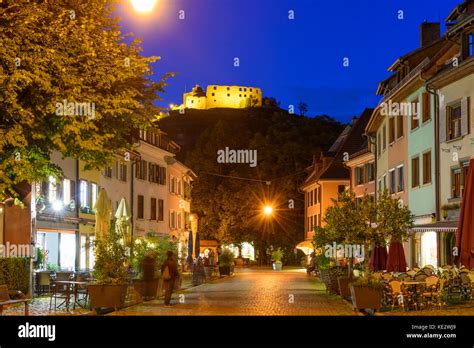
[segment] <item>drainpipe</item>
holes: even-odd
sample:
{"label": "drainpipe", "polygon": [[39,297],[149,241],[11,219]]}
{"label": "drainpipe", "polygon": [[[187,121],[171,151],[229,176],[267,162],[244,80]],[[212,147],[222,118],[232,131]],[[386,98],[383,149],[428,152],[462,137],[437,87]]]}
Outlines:
{"label": "drainpipe", "polygon": [[435,203],[436,211],[435,213],[436,217],[436,221],[440,221],[440,159],[439,126],[439,96],[434,88],[428,83],[426,85],[426,89],[434,98],[434,126],[435,138],[434,142],[435,146]]}

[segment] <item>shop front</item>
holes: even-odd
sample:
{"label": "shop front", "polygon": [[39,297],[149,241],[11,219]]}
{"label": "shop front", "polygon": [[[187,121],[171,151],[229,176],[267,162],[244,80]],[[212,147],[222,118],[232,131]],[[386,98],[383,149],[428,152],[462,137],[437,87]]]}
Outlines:
{"label": "shop front", "polygon": [[440,267],[453,264],[453,252],[455,245],[457,221],[443,221],[430,224],[420,225],[417,226],[412,229],[411,247],[412,253],[412,263],[414,267],[423,267],[427,265],[431,265],[435,267]]}

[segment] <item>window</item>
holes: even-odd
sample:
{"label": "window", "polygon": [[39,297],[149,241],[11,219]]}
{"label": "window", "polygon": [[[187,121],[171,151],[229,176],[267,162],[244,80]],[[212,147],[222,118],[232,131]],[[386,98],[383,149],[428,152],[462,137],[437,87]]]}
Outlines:
{"label": "window", "polygon": [[461,136],[461,105],[460,103],[453,106],[451,106],[447,107],[447,140],[451,140],[457,138]]}
{"label": "window", "polygon": [[341,193],[345,191],[345,185],[338,185],[338,193]]}
{"label": "window", "polygon": [[164,201],[162,199],[158,199],[158,221],[163,221],[164,219]]}
{"label": "window", "polygon": [[382,191],[382,181],[380,178],[378,181],[378,187],[379,195]]}
{"label": "window", "polygon": [[370,164],[366,164],[366,169],[368,182],[371,182],[375,180],[375,167],[374,163],[368,163]]}
{"label": "window", "polygon": [[387,190],[387,182],[386,175],[384,175],[383,178],[383,189],[384,191]]}
{"label": "window", "polygon": [[419,126],[419,116],[418,103],[418,99],[416,99],[411,102],[412,107],[411,124],[411,128],[412,130],[418,128]]}
{"label": "window", "polygon": [[473,33],[469,33],[468,36],[468,53],[469,57],[472,57],[474,54],[474,35]]}
{"label": "window", "polygon": [[105,177],[112,178],[112,167],[105,167],[103,171],[103,176]]}
{"label": "window", "polygon": [[397,120],[397,139],[398,139],[404,136],[404,124],[403,119],[405,118],[401,115],[396,118]]}
{"label": "window", "polygon": [[420,163],[419,156],[412,158],[411,163],[411,167],[412,173],[411,177],[412,183],[412,188],[419,187],[420,185]]}
{"label": "window", "polygon": [[170,211],[169,218],[170,216],[169,225],[169,226],[171,229],[175,229],[176,227],[176,212],[172,211]]}
{"label": "window", "polygon": [[118,179],[121,181],[126,182],[127,180],[127,164],[123,162],[120,162],[119,165],[119,173]]}
{"label": "window", "polygon": [[395,140],[395,118],[393,117],[389,119],[389,143],[393,143]]}
{"label": "window", "polygon": [[170,175],[169,192],[171,193],[175,193],[175,179],[173,175]]}
{"label": "window", "polygon": [[364,167],[358,167],[356,168],[355,169],[356,179],[356,183],[357,185],[361,185],[365,183],[366,182],[365,177],[364,171]]}
{"label": "window", "polygon": [[159,180],[159,184],[164,185],[166,185],[166,168],[164,167],[159,167],[159,175],[160,179]]}
{"label": "window", "polygon": [[150,220],[156,220],[157,216],[157,202],[156,198],[151,198],[150,205]]}
{"label": "window", "polygon": [[90,208],[93,208],[97,200],[98,194],[98,188],[97,184],[93,183],[91,183],[90,186],[90,198],[91,196]]}
{"label": "window", "polygon": [[309,206],[313,206],[314,202],[313,191],[311,191],[307,194],[309,194]]}
{"label": "window", "polygon": [[177,228],[180,229],[181,229],[182,223],[181,214],[179,211],[177,214]]}
{"label": "window", "polygon": [[215,94],[216,93],[212,92],[212,96],[215,96]]}
{"label": "window", "polygon": [[423,184],[427,184],[431,183],[431,151],[428,152],[423,154]]}
{"label": "window", "polygon": [[387,149],[386,148],[386,139],[387,141],[386,132],[386,125],[384,125],[383,130],[382,146],[383,150]]}
{"label": "window", "polygon": [[461,173],[462,173],[460,168],[454,168],[456,169],[452,169],[451,180],[452,191],[451,192],[451,198],[460,198],[461,196]]}
{"label": "window", "polygon": [[228,92],[227,96],[230,97],[230,94]]}
{"label": "window", "polygon": [[431,103],[430,94],[425,92],[424,94],[423,92],[422,107],[422,122],[424,123],[430,120],[431,118]]}
{"label": "window", "polygon": [[144,160],[137,160],[136,165],[136,178],[143,180],[146,180],[147,174],[147,168],[148,162]]}
{"label": "window", "polygon": [[138,208],[137,217],[139,219],[144,219],[144,196],[140,195],[138,195],[137,204],[137,210]]}
{"label": "window", "polygon": [[88,205],[88,186],[86,181],[82,180],[80,182],[80,188],[79,186],[80,192],[79,191],[80,197],[80,206],[83,207],[87,207]]}
{"label": "window", "polygon": [[390,183],[389,181],[390,187],[390,192],[391,194],[395,193],[396,189],[396,183],[395,179],[396,179],[395,171],[393,168],[390,172],[389,170],[389,175]]}
{"label": "window", "polygon": [[464,191],[467,177],[469,166],[469,161],[467,161],[462,164],[462,182],[461,195],[464,196]]}
{"label": "window", "polygon": [[381,133],[378,134],[377,149],[377,155],[380,156],[381,154],[381,146],[382,148],[381,139]]}
{"label": "window", "polygon": [[404,166],[401,166],[397,168],[398,183],[397,188],[397,192],[401,192],[404,191]]}
{"label": "window", "polygon": [[57,191],[58,185],[55,178],[50,176],[49,178],[48,197],[49,202],[51,203],[57,200],[58,193]]}

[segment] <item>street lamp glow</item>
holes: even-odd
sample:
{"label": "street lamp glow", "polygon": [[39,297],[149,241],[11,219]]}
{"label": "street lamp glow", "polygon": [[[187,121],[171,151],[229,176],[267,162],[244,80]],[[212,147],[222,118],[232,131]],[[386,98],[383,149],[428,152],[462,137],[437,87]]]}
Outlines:
{"label": "street lamp glow", "polygon": [[61,211],[63,208],[63,202],[59,200],[57,200],[53,202],[52,205],[53,210],[59,212],[57,211]]}
{"label": "street lamp glow", "polygon": [[264,207],[264,211],[263,211],[266,216],[268,216],[272,215],[273,211],[273,208],[270,206],[268,205]]}
{"label": "street lamp glow", "polygon": [[135,9],[135,11],[142,13],[147,13],[152,11],[154,6],[156,2],[156,0],[131,0],[133,8]]}

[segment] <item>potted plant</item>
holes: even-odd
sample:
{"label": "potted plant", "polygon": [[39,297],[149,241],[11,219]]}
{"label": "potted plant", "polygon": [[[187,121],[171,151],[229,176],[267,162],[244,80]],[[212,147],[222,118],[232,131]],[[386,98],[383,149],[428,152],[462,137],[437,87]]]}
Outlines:
{"label": "potted plant", "polygon": [[226,249],[219,255],[218,259],[219,269],[219,273],[221,276],[224,275],[229,275],[233,272],[234,264],[234,255],[231,250]]}
{"label": "potted plant", "polygon": [[281,248],[277,248],[279,249],[272,251],[271,256],[272,256],[273,264],[273,270],[277,270],[278,271],[282,270],[282,259],[284,255],[283,250],[282,252]]}
{"label": "potted plant", "polygon": [[34,270],[38,270],[43,269],[45,261],[45,255],[42,248],[41,247],[37,247],[36,250],[36,259],[34,262]]}
{"label": "potted plant", "polygon": [[91,308],[98,312],[100,308],[112,308],[116,310],[122,307],[124,303],[128,284],[127,281],[129,265],[129,252],[128,247],[123,244],[123,237],[112,225],[108,234],[95,239],[94,243],[95,257],[96,257],[93,275],[95,279],[94,283],[89,284],[88,289],[91,302]]}
{"label": "potted plant", "polygon": [[383,290],[384,286],[381,282],[374,278],[369,275],[367,276],[358,278],[355,282],[350,283],[350,287],[352,302],[354,308],[359,310],[364,309],[368,309],[377,310],[381,308],[381,304],[383,295]]}

